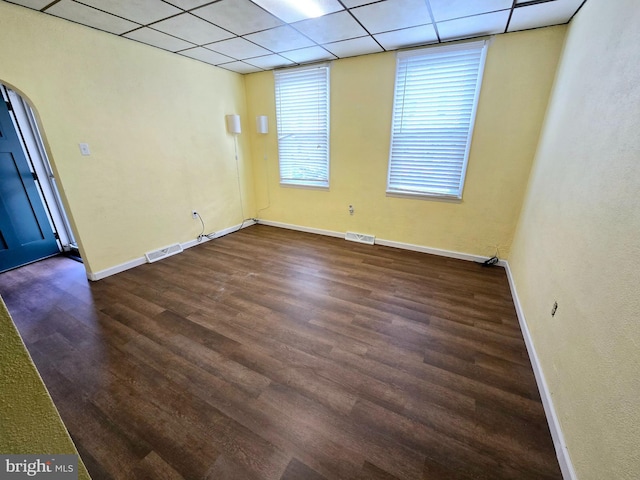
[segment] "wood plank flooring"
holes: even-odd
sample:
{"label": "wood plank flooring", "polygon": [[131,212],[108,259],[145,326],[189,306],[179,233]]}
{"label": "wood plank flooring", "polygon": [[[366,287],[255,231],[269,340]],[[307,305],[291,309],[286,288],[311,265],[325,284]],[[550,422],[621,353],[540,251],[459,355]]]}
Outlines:
{"label": "wood plank flooring", "polygon": [[483,267],[473,263],[257,225],[198,246],[160,262],[142,266],[95,283],[86,281],[83,266],[60,256],[0,275],[0,291],[93,479],[455,479],[560,479],[561,475],[503,269]]}

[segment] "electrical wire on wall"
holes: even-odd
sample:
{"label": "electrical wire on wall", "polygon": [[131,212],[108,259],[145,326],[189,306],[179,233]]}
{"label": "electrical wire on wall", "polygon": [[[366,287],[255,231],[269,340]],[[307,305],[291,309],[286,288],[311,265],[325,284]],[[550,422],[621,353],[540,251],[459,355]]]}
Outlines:
{"label": "electrical wire on wall", "polygon": [[252,219],[245,218],[244,209],[244,201],[243,199],[241,183],[239,167],[238,150],[237,139],[237,135],[234,135],[234,144],[235,156],[236,168],[238,191],[239,189],[240,206],[242,221],[239,227],[236,231],[238,231],[245,227],[243,226],[247,220],[256,220]]}
{"label": "electrical wire on wall", "polygon": [[263,138],[263,160],[265,167],[265,183],[267,195],[267,206],[258,209],[257,214],[269,208],[271,203],[270,195],[269,180],[269,170],[267,150],[266,134]]}
{"label": "electrical wire on wall", "polygon": [[215,232],[212,232],[208,234],[205,234],[205,224],[202,218],[199,213],[194,211],[194,215],[200,220],[202,226],[202,230],[200,234],[198,236],[196,241],[200,242],[205,238],[209,239],[210,240],[215,238]]}
{"label": "electrical wire on wall", "polygon": [[495,255],[488,259],[483,262],[477,262],[486,267],[496,265],[499,261],[499,248],[496,244],[495,247]]}

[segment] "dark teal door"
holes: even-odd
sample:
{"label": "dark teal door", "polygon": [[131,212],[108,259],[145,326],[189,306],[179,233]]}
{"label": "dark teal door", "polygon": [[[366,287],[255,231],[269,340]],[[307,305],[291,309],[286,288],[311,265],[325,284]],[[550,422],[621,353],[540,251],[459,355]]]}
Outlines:
{"label": "dark teal door", "polygon": [[59,248],[46,214],[31,172],[29,168],[4,100],[0,96],[0,272],[58,253]]}

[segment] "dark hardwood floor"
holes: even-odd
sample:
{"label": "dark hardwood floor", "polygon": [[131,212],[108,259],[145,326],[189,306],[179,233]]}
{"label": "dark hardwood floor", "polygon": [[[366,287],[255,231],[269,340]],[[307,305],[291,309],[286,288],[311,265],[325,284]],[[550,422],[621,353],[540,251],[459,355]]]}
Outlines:
{"label": "dark hardwood floor", "polygon": [[263,226],[253,226],[154,264],[147,264],[92,284],[86,280],[82,265],[60,256],[0,275],[0,291],[93,478],[144,479],[524,479],[561,479],[561,475],[503,269],[467,262]]}

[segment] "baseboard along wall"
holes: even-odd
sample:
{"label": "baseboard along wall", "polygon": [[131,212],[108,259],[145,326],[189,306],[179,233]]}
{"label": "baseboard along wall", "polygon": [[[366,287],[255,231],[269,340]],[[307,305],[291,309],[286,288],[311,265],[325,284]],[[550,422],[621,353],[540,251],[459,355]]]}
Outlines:
{"label": "baseboard along wall", "polygon": [[[519,300],[512,274],[507,260],[499,260],[497,265],[505,268],[507,275],[519,323],[543,405],[561,470],[565,480],[577,480],[564,437],[553,403],[551,395],[529,331],[522,307]],[[466,253],[446,250],[411,244],[376,238],[375,244],[441,256],[475,262],[483,262],[490,258]],[[259,220],[258,223],[270,226],[335,237],[344,238],[344,233],[263,220]]]}
{"label": "baseboard along wall", "polygon": [[[97,281],[141,265],[148,263],[144,255],[143,256],[136,258],[124,263],[96,272],[87,272],[87,278],[91,281]],[[200,240],[196,239],[188,241],[180,244],[184,250],[225,235],[235,232],[241,228],[245,228],[255,224],[256,222],[252,220],[248,220],[244,222],[216,232],[212,238],[204,237]]]}
{"label": "baseboard along wall", "polygon": [[557,456],[564,480],[578,480],[572,463],[570,457],[567,446],[553,402],[551,394],[529,330],[522,306],[519,299],[515,283],[508,261],[504,261],[504,267],[506,271],[520,327],[525,343],[534,374],[553,441]]}
{"label": "baseboard along wall", "polygon": [[[547,383],[531,337],[509,265],[507,260],[501,260],[496,264],[505,268],[507,275],[519,323],[542,401],[552,437],[560,467],[565,480],[577,480],[564,437]],[[340,238],[344,238],[346,233],[265,220],[256,221],[251,220],[220,231],[211,239],[205,237],[200,242],[196,239],[181,244],[184,249],[190,248],[199,244],[237,231],[240,227],[244,228],[258,223],[263,225]],[[436,255],[463,260],[477,262],[484,262],[488,257],[471,254],[376,238],[374,243],[379,245]],[[86,274],[89,280],[96,281],[138,266],[148,262],[143,256],[124,263],[98,272]]]}

